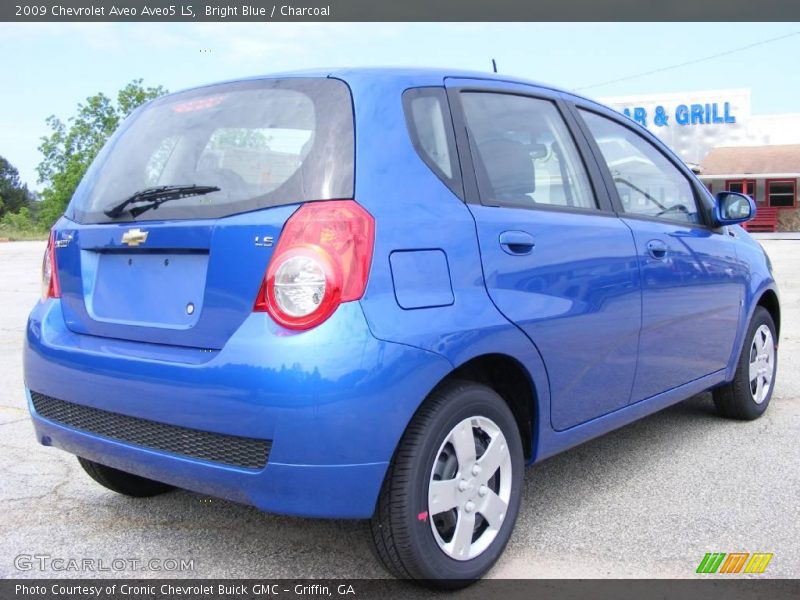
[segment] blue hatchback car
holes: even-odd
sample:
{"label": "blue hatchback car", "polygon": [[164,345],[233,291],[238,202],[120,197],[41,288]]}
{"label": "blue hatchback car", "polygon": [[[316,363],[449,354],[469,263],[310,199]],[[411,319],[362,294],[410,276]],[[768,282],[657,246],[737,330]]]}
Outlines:
{"label": "blue hatchback car", "polygon": [[709,389],[721,416],[752,420],[766,411],[774,386],[781,309],[768,257],[738,224],[751,218],[756,207],[749,197],[727,191],[714,198],[687,167],[656,138],[624,116],[580,96],[507,76],[417,69],[353,69],[275,75],[205,86],[155,99],[127,118],[96,159],[52,233],[43,264],[42,298],[29,316],[24,353],[26,391],[39,442],[76,454],[88,475],[114,492],[148,497],[176,486],[285,514],[370,520],[376,555],[393,574],[453,588],[483,576],[503,552],[519,512],[524,467]]}

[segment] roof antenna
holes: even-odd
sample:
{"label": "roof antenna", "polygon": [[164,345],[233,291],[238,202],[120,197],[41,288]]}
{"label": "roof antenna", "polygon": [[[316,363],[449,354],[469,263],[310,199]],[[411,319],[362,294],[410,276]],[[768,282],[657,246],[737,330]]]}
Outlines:
{"label": "roof antenna", "polygon": [[492,63],[493,72],[495,73],[499,72],[497,70],[497,66],[496,62],[494,58],[491,59]]}

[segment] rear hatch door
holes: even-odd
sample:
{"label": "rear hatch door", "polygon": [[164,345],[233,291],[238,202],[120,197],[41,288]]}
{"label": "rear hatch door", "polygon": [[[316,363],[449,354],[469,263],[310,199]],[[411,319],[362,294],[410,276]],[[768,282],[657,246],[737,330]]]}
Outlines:
{"label": "rear hatch door", "polygon": [[[251,312],[274,246],[287,219],[303,202],[352,198],[354,181],[354,142],[352,101],[348,85],[337,79],[308,77],[251,80],[215,85],[166,96],[149,103],[125,120],[97,157],[78,188],[56,232],[56,262],[61,286],[63,311],[67,326],[76,333],[145,342],[219,350]],[[170,198],[155,206],[152,193],[145,201],[137,194],[165,186],[208,186],[213,192]],[[139,199],[115,213],[112,208],[133,197]]]}
{"label": "rear hatch door", "polygon": [[[153,343],[219,349],[252,311],[257,292],[283,224],[298,206],[290,205],[213,221],[152,222],[133,227],[129,223],[118,225],[93,225],[61,229],[59,239],[72,238],[67,246],[58,249],[57,259],[62,295],[63,314],[68,327],[77,333]],[[121,241],[130,232],[146,240],[134,247]]]}

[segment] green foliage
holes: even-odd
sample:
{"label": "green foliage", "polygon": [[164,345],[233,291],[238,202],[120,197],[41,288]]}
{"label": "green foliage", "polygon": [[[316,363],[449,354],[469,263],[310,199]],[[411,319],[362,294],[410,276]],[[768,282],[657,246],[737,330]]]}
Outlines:
{"label": "green foliage", "polygon": [[269,148],[269,141],[262,131],[250,128],[230,128],[226,129],[220,129],[215,132],[209,141],[209,147],[213,150],[223,150],[230,147],[251,148],[260,149]]}
{"label": "green foliage", "polygon": [[164,87],[144,87],[141,78],[126,85],[118,94],[115,102],[102,92],[90,97],[78,105],[76,114],[65,121],[51,115],[46,121],[51,130],[51,135],[42,138],[39,148],[44,157],[37,168],[40,183],[44,184],[39,221],[48,227],[60,217],[89,166],[106,141],[126,116],[143,103],[166,93]]}
{"label": "green foliage", "polygon": [[37,224],[31,210],[27,206],[21,208],[17,213],[7,212],[0,219],[0,238],[13,240],[30,239],[45,239],[48,234],[48,228],[42,226]]}
{"label": "green foliage", "polygon": [[29,205],[33,198],[26,185],[21,183],[18,171],[8,160],[0,155],[0,218],[9,213],[17,212]]}
{"label": "green foliage", "polygon": [[30,211],[27,207],[23,207],[16,213],[9,212],[4,215],[0,221],[4,225],[10,228],[19,229],[23,229],[27,227],[31,224],[31,216]]}

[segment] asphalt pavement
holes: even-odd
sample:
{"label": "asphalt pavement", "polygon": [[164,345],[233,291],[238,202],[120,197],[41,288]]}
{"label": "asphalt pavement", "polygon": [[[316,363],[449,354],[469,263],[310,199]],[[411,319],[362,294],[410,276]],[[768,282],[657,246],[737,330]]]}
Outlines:
{"label": "asphalt pavement", "polygon": [[[775,554],[762,577],[800,578],[800,307],[800,240],[765,240],[781,290],[783,321],[776,388],[769,410],[760,420],[743,423],[717,418],[709,394],[704,394],[534,466],[526,472],[523,508],[506,552],[489,576],[503,578],[689,578],[706,552],[769,552]],[[256,509],[181,491],[149,499],[131,499],[110,492],[88,479],[72,455],[36,444],[23,393],[21,349],[27,314],[39,295],[39,273],[44,242],[0,243],[0,577],[240,577],[273,578],[383,577],[385,573],[370,553],[365,522],[312,520],[265,514]],[[97,571],[72,569],[69,559],[88,559]],[[187,570],[164,572],[151,567],[178,568],[181,560]]]}

